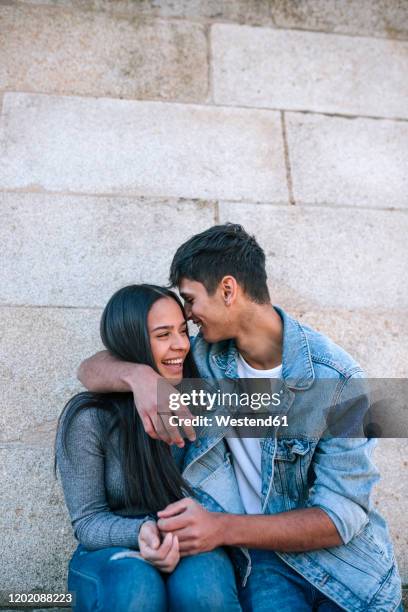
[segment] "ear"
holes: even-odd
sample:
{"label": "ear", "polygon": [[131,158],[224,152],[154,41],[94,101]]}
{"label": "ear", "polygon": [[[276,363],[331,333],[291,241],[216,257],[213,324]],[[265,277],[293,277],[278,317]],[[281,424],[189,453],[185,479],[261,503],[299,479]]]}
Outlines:
{"label": "ear", "polygon": [[234,276],[227,275],[229,276],[224,276],[221,280],[220,284],[222,293],[222,296],[226,306],[231,306],[235,302],[238,292],[238,284]]}

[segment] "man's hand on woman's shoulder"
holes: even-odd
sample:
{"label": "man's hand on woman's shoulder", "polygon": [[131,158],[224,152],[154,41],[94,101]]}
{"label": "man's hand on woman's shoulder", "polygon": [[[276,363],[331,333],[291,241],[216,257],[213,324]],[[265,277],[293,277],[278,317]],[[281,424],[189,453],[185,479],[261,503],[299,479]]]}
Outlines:
{"label": "man's hand on woman's shoulder", "polygon": [[[162,440],[169,444],[175,444],[180,447],[184,446],[183,438],[178,427],[170,424],[170,417],[175,414],[169,408],[170,400],[170,396],[178,393],[177,389],[174,387],[149,366],[135,364],[135,369],[133,375],[129,380],[129,384],[133,393],[136,407],[143,424],[146,433],[153,438]],[[177,412],[178,416],[184,418],[192,418],[191,414],[187,408],[181,404]],[[195,440],[194,427],[185,425],[183,427],[186,436],[191,440]]]}
{"label": "man's hand on woman's shoulder", "polygon": [[[178,393],[176,389],[148,365],[132,363],[119,360],[106,351],[101,351],[81,362],[78,371],[78,379],[89,391],[102,393],[121,392],[132,392],[135,400],[135,405],[146,432],[150,437],[164,441],[169,444],[175,444],[180,447],[184,446],[183,438],[178,428],[170,423],[169,418],[172,413],[169,408],[169,398],[170,394]],[[178,410],[178,416],[183,418],[192,419],[192,414],[182,404]],[[193,426],[183,425],[184,432],[188,439],[195,440],[195,435]]]}

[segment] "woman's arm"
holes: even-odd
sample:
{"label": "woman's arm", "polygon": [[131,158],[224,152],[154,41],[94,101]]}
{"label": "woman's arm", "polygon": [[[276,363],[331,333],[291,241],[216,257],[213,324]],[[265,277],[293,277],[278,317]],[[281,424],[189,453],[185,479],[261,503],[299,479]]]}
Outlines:
{"label": "woman's arm", "polygon": [[113,513],[108,505],[105,487],[105,458],[102,440],[102,427],[97,414],[98,408],[84,408],[76,413],[71,422],[67,432],[66,445],[63,444],[60,425],[57,435],[56,445],[57,463],[62,483],[65,499],[69,512],[75,535],[79,542],[88,549],[93,550],[107,547],[120,546],[138,549],[138,533],[144,519],[123,517]]}

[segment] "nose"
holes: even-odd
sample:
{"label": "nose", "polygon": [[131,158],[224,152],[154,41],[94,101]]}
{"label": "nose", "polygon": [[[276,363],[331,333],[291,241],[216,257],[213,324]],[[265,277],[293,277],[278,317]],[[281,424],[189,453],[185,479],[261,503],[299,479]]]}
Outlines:
{"label": "nose", "polygon": [[186,351],[187,353],[189,346],[189,341],[188,337],[184,334],[174,334],[173,339],[171,347],[174,350],[179,350]]}

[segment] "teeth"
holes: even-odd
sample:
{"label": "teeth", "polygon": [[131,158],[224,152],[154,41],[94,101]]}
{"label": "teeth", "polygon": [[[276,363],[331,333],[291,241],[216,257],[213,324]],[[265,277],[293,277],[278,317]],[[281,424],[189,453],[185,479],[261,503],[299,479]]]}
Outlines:
{"label": "teeth", "polygon": [[173,359],[171,360],[166,360],[162,362],[165,364],[170,364],[179,365],[183,363],[183,360],[181,359]]}

